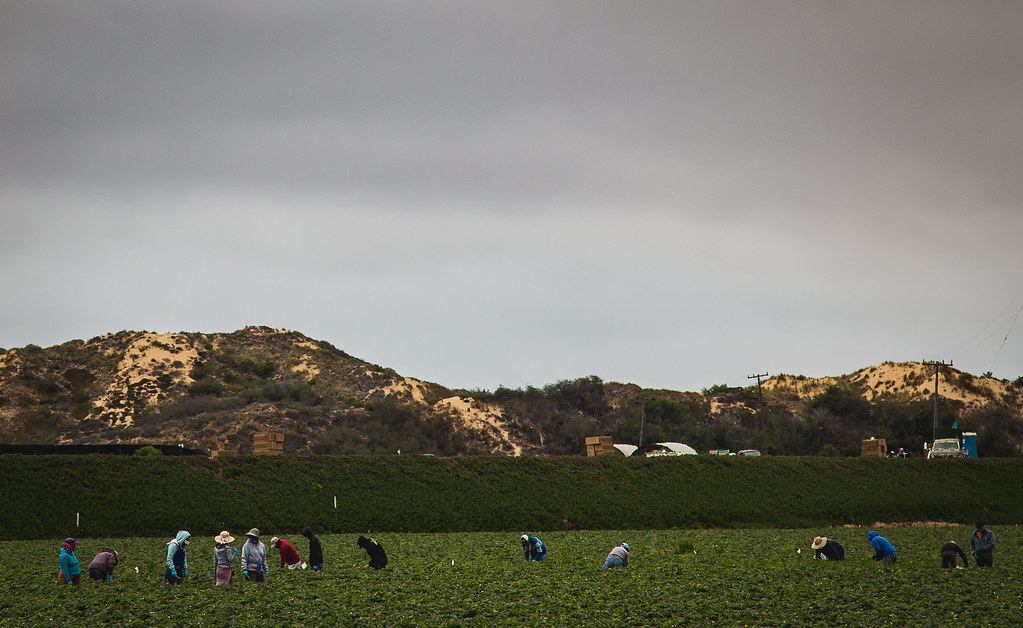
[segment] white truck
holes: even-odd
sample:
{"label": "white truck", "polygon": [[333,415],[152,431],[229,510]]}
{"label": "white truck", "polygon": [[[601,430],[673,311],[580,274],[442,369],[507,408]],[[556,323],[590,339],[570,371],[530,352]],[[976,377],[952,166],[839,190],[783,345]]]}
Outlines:
{"label": "white truck", "polygon": [[967,453],[957,438],[943,438],[941,439],[936,439],[928,450],[927,459],[952,458],[956,458],[967,457]]}

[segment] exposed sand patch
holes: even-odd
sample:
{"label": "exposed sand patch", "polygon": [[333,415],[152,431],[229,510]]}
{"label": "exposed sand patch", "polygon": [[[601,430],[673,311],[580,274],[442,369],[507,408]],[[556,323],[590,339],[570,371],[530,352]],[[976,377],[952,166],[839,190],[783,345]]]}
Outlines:
{"label": "exposed sand patch", "polygon": [[754,409],[742,402],[734,403],[723,403],[713,398],[710,401],[710,415],[718,414],[723,410],[733,410],[754,412]]}
{"label": "exposed sand patch", "polygon": [[765,391],[786,392],[794,393],[801,399],[812,397],[822,393],[827,387],[839,382],[838,378],[833,377],[813,378],[781,374],[770,377],[762,382],[762,387]]}
{"label": "exposed sand patch", "polygon": [[311,356],[306,355],[302,357],[302,361],[291,368],[292,372],[306,372],[310,375],[315,377],[321,372],[318,366],[309,362]]}
{"label": "exposed sand patch", "polygon": [[[321,370],[320,367],[312,363],[313,357],[310,353],[304,353],[300,358],[299,363],[291,367],[291,372],[305,372],[314,377],[320,374]],[[312,342],[304,342],[295,343],[295,347],[312,350],[318,349]]]}
{"label": "exposed sand patch", "polygon": [[[132,342],[118,368],[120,373],[127,373],[129,382],[133,384],[154,376],[154,371],[169,372],[174,382],[184,382],[189,383],[193,381],[188,374],[191,366],[198,358],[198,351],[184,338],[174,334],[144,333]],[[174,362],[180,362],[182,366],[174,367]]]}
{"label": "exposed sand patch", "polygon": [[382,392],[386,395],[409,395],[413,401],[420,403],[425,404],[425,395],[426,387],[422,382],[413,378],[406,377],[401,380],[394,383],[388,386],[374,389],[369,393]]}
{"label": "exposed sand patch", "polygon": [[471,399],[466,399],[456,396],[441,400],[434,406],[439,409],[448,409],[454,412],[459,416],[467,430],[489,434],[498,442],[498,451],[503,452],[510,451],[512,455],[519,456],[522,452],[522,447],[514,442],[504,424],[500,410],[483,404]]}
{"label": "exposed sand patch", "polygon": [[111,418],[114,425],[122,424],[127,425],[133,423],[132,408],[126,407],[126,401],[149,404],[157,403],[161,394],[156,378],[167,375],[173,385],[193,383],[189,374],[193,365],[198,359],[198,351],[185,336],[174,334],[162,334],[142,332],[129,345],[117,369],[117,375],[111,384],[96,402],[97,406],[103,407],[107,416]]}

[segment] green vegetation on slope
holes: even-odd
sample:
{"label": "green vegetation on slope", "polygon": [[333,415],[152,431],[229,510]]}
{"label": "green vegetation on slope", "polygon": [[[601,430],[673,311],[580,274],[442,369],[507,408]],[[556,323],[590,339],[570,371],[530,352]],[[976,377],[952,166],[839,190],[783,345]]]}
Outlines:
{"label": "green vegetation on slope", "polygon": [[433,458],[420,456],[312,457],[233,457],[219,458],[9,455],[0,457],[6,507],[0,513],[0,534],[7,539],[56,538],[68,535],[111,536],[159,535],[181,529],[211,536],[222,529],[299,529],[306,524],[322,532],[382,531],[445,532],[449,531],[747,527],[796,527],[918,520],[969,522],[980,516],[995,524],[1023,521],[1023,461],[992,459],[933,461],[914,459],[738,457],[685,456],[676,458],[486,457]]}

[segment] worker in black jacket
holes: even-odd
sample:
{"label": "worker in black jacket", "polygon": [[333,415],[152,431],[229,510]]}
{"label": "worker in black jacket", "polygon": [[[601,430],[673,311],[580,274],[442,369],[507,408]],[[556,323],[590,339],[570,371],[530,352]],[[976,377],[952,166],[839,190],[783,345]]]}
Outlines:
{"label": "worker in black jacket", "polygon": [[959,545],[950,540],[941,547],[941,564],[942,568],[958,568],[957,559],[957,553],[963,560],[964,566],[968,566],[968,560],[966,555]]}
{"label": "worker in black jacket", "polygon": [[371,538],[359,536],[357,540],[357,545],[368,553],[370,560],[368,567],[376,569],[382,569],[387,565],[388,559],[380,543]]}
{"label": "worker in black jacket", "polygon": [[814,558],[820,560],[837,561],[841,561],[845,559],[845,549],[838,541],[821,536],[814,537],[811,547],[815,552]]}
{"label": "worker in black jacket", "polygon": [[312,531],[310,527],[306,526],[302,530],[301,534],[309,540],[309,567],[313,570],[322,570],[323,566],[323,560],[322,547],[319,539]]}

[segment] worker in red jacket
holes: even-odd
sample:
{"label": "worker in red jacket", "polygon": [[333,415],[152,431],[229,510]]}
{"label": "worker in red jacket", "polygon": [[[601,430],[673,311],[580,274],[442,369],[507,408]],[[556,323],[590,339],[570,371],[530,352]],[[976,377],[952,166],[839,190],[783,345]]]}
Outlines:
{"label": "worker in red jacket", "polygon": [[305,563],[302,563],[300,556],[294,546],[290,542],[283,538],[273,537],[271,540],[271,548],[279,548],[280,556],[280,566],[282,569],[286,567],[292,570],[306,567]]}

